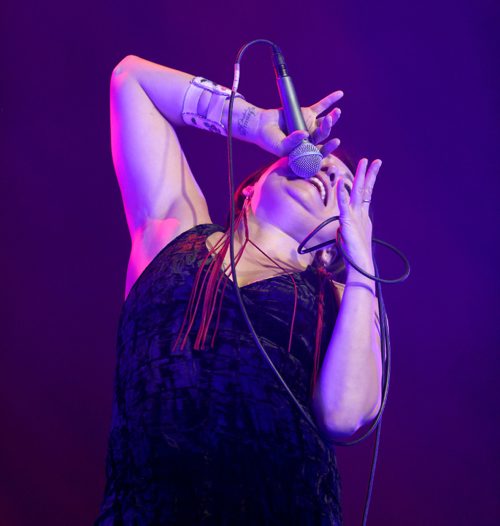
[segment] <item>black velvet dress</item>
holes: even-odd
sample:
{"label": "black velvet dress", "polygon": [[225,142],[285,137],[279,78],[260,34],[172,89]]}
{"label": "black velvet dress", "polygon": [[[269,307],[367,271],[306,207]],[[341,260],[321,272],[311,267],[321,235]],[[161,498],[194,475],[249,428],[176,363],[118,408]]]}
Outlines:
{"label": "black velvet dress", "polygon": [[[215,224],[197,225],[183,233],[162,249],[134,284],[123,306],[119,323],[117,364],[112,419],[106,468],[107,480],[104,498],[95,525],[162,525],[258,526],[273,525],[341,525],[340,482],[333,449],[303,418],[254,344],[239,310],[231,282],[226,288],[214,349],[193,350],[194,335],[182,351],[172,349],[183,320],[195,276],[207,251],[206,236],[223,229]],[[266,350],[294,394],[306,408],[310,407],[310,382],[314,355],[319,275],[312,266],[294,275],[298,289],[298,301],[292,350],[288,352],[288,340],[294,300],[294,288],[290,275],[281,275],[242,287],[245,305]],[[334,298],[326,296],[322,350],[324,354],[337,313]]]}

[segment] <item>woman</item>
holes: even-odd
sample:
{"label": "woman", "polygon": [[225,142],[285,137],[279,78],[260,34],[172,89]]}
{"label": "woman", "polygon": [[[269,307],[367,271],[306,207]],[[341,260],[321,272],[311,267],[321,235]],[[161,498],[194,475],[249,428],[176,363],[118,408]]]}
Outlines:
{"label": "woman", "polygon": [[[354,177],[345,164],[332,154],[340,141],[327,139],[341,112],[336,108],[323,117],[318,117],[343,96],[338,91],[302,111],[312,139],[325,155],[320,172],[309,181],[296,178],[288,167],[286,155],[308,135],[300,131],[284,136],[281,111],[256,108],[240,97],[235,99],[233,118],[235,137],[255,144],[278,156],[278,160],[243,183],[238,191],[235,248],[237,255],[237,277],[249,315],[274,365],[318,426],[314,430],[298,411],[255,346],[239,311],[231,281],[227,230],[212,223],[204,197],[190,169],[173,129],[175,125],[189,124],[224,134],[227,126],[228,92],[211,82],[131,56],[121,61],[113,72],[111,83],[111,122],[113,158],[122,193],[132,244],[118,338],[118,353],[112,423],[107,462],[107,486],[97,525],[236,525],[336,525],[341,524],[339,479],[333,450],[327,439],[347,437],[374,418],[380,406],[380,345],[376,325],[376,303],[373,283],[348,266],[342,301],[314,254],[298,255],[297,246],[311,230],[331,215],[340,215],[344,250],[368,272],[373,273],[369,204],[380,161],[360,160]],[[319,233],[313,243],[335,237],[339,223],[333,223]]]}

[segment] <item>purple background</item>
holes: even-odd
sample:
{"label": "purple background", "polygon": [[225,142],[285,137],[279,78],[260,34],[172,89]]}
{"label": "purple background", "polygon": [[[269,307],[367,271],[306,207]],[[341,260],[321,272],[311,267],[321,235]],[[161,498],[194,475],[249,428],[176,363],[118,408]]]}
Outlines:
{"label": "purple background", "polygon": [[[356,155],[385,160],[375,191],[375,234],[399,246],[412,261],[413,274],[407,284],[384,287],[393,337],[393,376],[384,425],[370,519],[370,525],[491,525],[499,523],[499,344],[498,215],[500,188],[498,169],[499,115],[495,34],[499,26],[496,2],[428,1],[412,2],[286,2],[256,1],[248,3],[168,2],[23,2],[2,7],[0,35],[2,67],[0,118],[2,122],[1,182],[2,274],[0,382],[0,526],[49,525],[89,525],[95,517],[104,486],[104,462],[110,418],[117,324],[122,298],[130,242],[109,152],[108,82],[112,67],[128,53],[230,85],[235,54],[242,44],[259,36],[274,40],[285,52],[302,104],[311,104],[334,89],[344,89],[343,114],[336,133]],[[179,136],[193,170],[208,198],[215,222],[224,220],[226,209],[226,146],[223,139],[192,129],[180,129]],[[358,447],[337,450],[344,483],[343,500],[346,526],[359,524],[368,480],[372,440]],[[240,89],[251,102],[268,108],[279,104],[267,49],[256,47],[244,56]],[[238,143],[235,154],[238,179],[271,157],[254,146]],[[386,272],[399,270],[387,260]]]}

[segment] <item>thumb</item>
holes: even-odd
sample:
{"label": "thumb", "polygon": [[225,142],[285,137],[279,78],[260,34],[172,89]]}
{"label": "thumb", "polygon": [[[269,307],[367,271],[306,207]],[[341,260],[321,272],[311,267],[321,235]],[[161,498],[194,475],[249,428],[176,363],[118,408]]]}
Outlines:
{"label": "thumb", "polygon": [[309,137],[308,132],[301,130],[297,130],[292,133],[283,139],[281,144],[282,150],[282,155],[287,155],[305,139]]}

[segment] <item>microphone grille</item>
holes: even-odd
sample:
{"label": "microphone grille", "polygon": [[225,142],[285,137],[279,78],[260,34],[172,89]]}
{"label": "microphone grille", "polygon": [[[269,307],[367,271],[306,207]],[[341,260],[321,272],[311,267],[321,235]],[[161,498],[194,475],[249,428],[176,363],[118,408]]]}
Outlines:
{"label": "microphone grille", "polygon": [[299,177],[306,179],[310,178],[320,170],[323,157],[317,147],[308,141],[305,140],[289,153],[289,165],[292,171]]}

